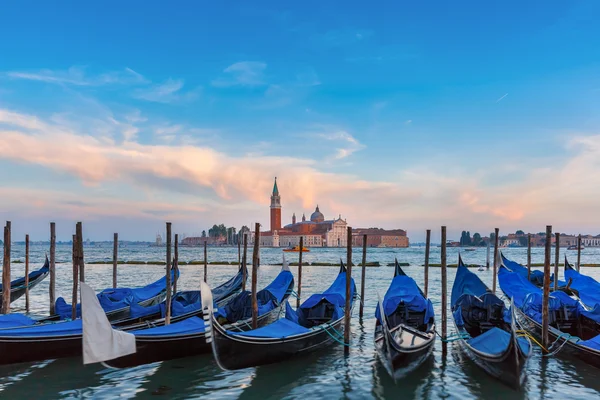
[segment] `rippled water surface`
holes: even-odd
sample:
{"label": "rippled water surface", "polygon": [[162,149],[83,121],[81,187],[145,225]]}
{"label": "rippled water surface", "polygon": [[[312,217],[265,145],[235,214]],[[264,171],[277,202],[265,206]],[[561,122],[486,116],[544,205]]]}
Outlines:
{"label": "rippled water surface", "polygon": [[[586,399],[599,398],[600,382],[598,370],[578,361],[543,357],[537,348],[529,363],[525,388],[520,393],[511,390],[489,377],[462,355],[457,344],[450,343],[444,358],[441,342],[437,341],[434,355],[422,368],[395,384],[376,361],[373,344],[374,312],[378,293],[383,296],[392,278],[393,268],[383,266],[366,268],[365,320],[359,321],[357,306],[352,321],[352,345],[349,356],[345,358],[342,346],[336,345],[325,351],[285,363],[233,372],[220,371],[209,355],[193,357],[120,370],[107,369],[99,365],[83,366],[80,359],[62,359],[0,367],[0,390],[3,398],[170,398],[229,398],[252,399],[311,398],[386,398],[421,399],[425,398],[496,399]],[[404,271],[423,286],[424,248],[404,249],[368,249],[368,261],[378,261],[385,265],[397,257],[399,261],[412,263]],[[159,278],[164,272],[163,266],[141,265],[119,265],[118,286],[142,286]],[[303,270],[303,298],[327,288],[338,272],[336,267],[306,266]],[[57,260],[64,262],[57,265],[57,296],[63,296],[70,302],[71,281],[70,246],[61,244],[57,249]],[[259,288],[268,284],[279,272],[280,267],[268,265],[281,262],[281,249],[262,249]],[[164,248],[133,246],[120,248],[120,260],[164,260]],[[112,285],[112,265],[86,265],[86,281],[98,290]],[[43,315],[48,313],[48,278],[31,292],[32,314]],[[197,289],[203,276],[202,266],[181,266],[180,289]],[[303,256],[305,261],[336,262],[346,257],[345,249],[313,249]],[[225,281],[235,273],[236,266],[208,266],[208,280],[212,287]],[[429,292],[439,321],[440,309],[440,268],[431,268]],[[112,260],[112,245],[85,247],[86,261]],[[209,249],[209,260],[237,260],[237,248]],[[40,267],[48,247],[35,245],[31,251],[32,268]],[[180,248],[180,260],[202,260],[202,248]],[[462,254],[467,263],[485,263],[486,249]],[[582,253],[582,263],[599,263],[600,249],[585,249]],[[504,254],[522,263],[526,261],[526,249],[505,249]],[[24,259],[23,246],[13,245],[12,260]],[[23,276],[24,264],[13,264],[12,277]],[[600,268],[583,268],[582,272],[600,279]],[[533,249],[533,262],[543,262],[543,249]],[[491,287],[492,271],[476,272]],[[456,263],[458,249],[448,249],[448,263]],[[24,311],[23,298],[12,304],[13,312]],[[439,247],[431,250],[431,263],[439,263]],[[360,268],[354,267],[353,274],[359,289],[361,276]],[[454,279],[455,269],[448,269],[449,292]],[[360,249],[354,249],[354,263],[360,263]],[[296,261],[299,255],[287,253],[288,261]],[[575,262],[576,252],[568,251],[571,261]],[[297,267],[291,267],[297,279]]]}

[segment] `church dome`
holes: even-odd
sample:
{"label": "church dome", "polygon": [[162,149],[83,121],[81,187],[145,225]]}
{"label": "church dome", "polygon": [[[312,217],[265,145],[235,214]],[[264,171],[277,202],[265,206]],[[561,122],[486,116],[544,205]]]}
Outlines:
{"label": "church dome", "polygon": [[323,222],[324,220],[324,216],[319,210],[318,204],[315,211],[315,212],[312,213],[310,219],[310,221],[318,223],[319,222]]}

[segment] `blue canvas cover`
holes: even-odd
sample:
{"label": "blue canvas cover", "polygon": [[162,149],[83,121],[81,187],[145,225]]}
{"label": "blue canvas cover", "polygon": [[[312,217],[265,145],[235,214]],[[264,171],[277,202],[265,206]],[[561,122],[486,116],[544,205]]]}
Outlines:
{"label": "blue canvas cover", "polygon": [[203,319],[198,317],[191,317],[182,321],[163,326],[133,331],[132,333],[136,336],[152,336],[179,335],[200,333],[205,331],[205,325]]}
{"label": "blue canvas cover", "polygon": [[290,336],[309,332],[310,330],[295,323],[287,319],[279,319],[273,323],[257,329],[244,332],[239,332],[227,331],[228,334],[238,336],[265,338],[285,338]]}
{"label": "blue canvas cover", "polygon": [[[163,277],[158,280],[144,287],[135,289],[125,288],[105,289],[97,295],[102,308],[107,312],[123,308],[135,303],[142,302],[158,295],[166,288],[166,277]],[[55,310],[61,319],[67,319],[72,317],[72,306],[65,301],[61,296],[56,301],[55,306]],[[81,316],[80,304],[77,304],[77,317]],[[175,270],[171,271],[173,280],[175,276]],[[179,270],[177,270],[177,276],[179,276]]]}
{"label": "blue canvas cover", "polygon": [[[503,264],[510,270],[517,273],[527,279],[528,273],[528,268],[514,261],[508,259],[501,253]],[[543,287],[544,273],[541,271],[532,269],[529,280],[535,285],[539,287]],[[564,281],[558,280],[558,287],[566,286],[566,282]],[[550,287],[553,288],[554,277],[554,273],[550,277]]]}
{"label": "blue canvas cover", "polygon": [[[479,351],[489,354],[502,354],[509,346],[511,338],[511,334],[497,327],[493,327],[493,328],[478,336],[467,341],[469,345]],[[522,351],[526,354],[529,352],[530,344],[523,338],[518,338],[517,342]]]}
{"label": "blue canvas cover", "polygon": [[161,313],[161,317],[164,312],[162,304],[158,304],[145,307],[134,303],[130,305],[130,318],[139,318],[150,315]]}
{"label": "blue canvas cover", "polygon": [[47,337],[69,335],[82,335],[82,323],[81,319],[73,321],[67,321],[55,323],[49,323],[20,328],[0,330],[0,337]]}
{"label": "blue canvas cover", "polygon": [[463,294],[467,294],[475,296],[480,296],[489,291],[485,284],[481,281],[477,275],[468,270],[468,269],[460,260],[452,290],[451,299],[451,307],[453,308],[458,300]]}
{"label": "blue canvas cover", "polygon": [[[346,279],[346,272],[341,272],[331,286],[327,290],[320,294],[313,294],[299,307],[307,309],[314,306],[323,300],[325,300],[332,304],[336,305],[340,307],[345,307]],[[356,290],[354,279],[351,277],[351,298],[354,298]]]}
{"label": "blue canvas cover", "polygon": [[12,314],[0,315],[0,329],[19,327],[34,325],[36,322],[35,320],[23,314],[15,313]]}
{"label": "blue canvas cover", "polygon": [[[293,274],[288,270],[282,270],[274,280],[264,289],[257,292],[258,311],[258,315],[264,315],[278,306],[283,300],[289,287],[293,281]],[[238,295],[226,305],[218,310],[215,314],[217,318],[221,317],[225,318],[230,322],[234,322],[246,319],[252,316],[251,292],[245,291]]]}
{"label": "blue canvas cover", "polygon": [[570,288],[577,290],[579,294],[579,297],[585,305],[592,308],[600,304],[600,283],[591,277],[582,274],[573,269],[568,269],[564,271],[566,280],[572,279]]}
{"label": "blue canvas cover", "polygon": [[[394,277],[383,299],[383,308],[386,316],[391,315],[397,308],[399,304],[403,302],[407,307],[409,311],[418,312],[425,312],[424,322],[428,322],[434,315],[433,305],[430,300],[425,298],[415,281],[411,278],[405,275],[398,275]],[[377,319],[381,321],[380,308],[378,305],[375,314]]]}
{"label": "blue canvas cover", "polygon": [[577,342],[578,345],[586,346],[587,347],[600,351],[600,335],[597,335],[591,339]]}

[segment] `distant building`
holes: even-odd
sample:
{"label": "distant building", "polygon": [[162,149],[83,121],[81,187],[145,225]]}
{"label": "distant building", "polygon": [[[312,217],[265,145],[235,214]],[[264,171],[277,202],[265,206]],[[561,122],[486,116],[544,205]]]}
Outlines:
{"label": "distant building", "polygon": [[404,248],[409,247],[409,240],[407,236],[406,231],[401,229],[387,230],[379,228],[367,228],[369,229],[360,228],[353,230],[352,245],[358,247],[363,246],[363,236],[367,234],[367,247],[387,247]]}
{"label": "distant building", "polygon": [[315,210],[311,215],[308,221],[303,213],[301,221],[297,223],[295,212],[292,216],[291,223],[282,227],[281,210],[282,212],[281,198],[275,177],[275,181],[271,197],[270,212],[270,231],[260,233],[260,245],[268,247],[288,247],[298,246],[302,236],[305,247],[345,247],[347,244],[347,238],[346,234],[347,224],[346,220],[342,219],[340,214],[337,219],[325,220],[324,216],[317,205]]}
{"label": "distant building", "polygon": [[217,237],[187,237],[181,240],[181,245],[186,246],[199,246],[204,245],[205,241],[209,245],[213,246],[214,245],[222,245],[226,244],[227,240],[226,236],[221,235]]}

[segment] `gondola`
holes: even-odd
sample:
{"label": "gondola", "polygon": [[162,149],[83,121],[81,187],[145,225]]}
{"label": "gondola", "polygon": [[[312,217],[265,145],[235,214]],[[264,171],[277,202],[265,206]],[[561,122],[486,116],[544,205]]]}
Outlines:
{"label": "gondola", "polygon": [[383,302],[379,301],[376,310],[375,345],[380,361],[394,380],[401,378],[416,369],[431,356],[435,341],[435,325],[433,305],[425,296],[414,280],[406,275],[396,260],[394,277],[391,284],[384,297]]}
{"label": "gondola", "polygon": [[[295,357],[322,349],[337,341],[341,342],[343,338],[343,328],[345,304],[346,269],[343,262],[337,277],[331,286],[323,293],[311,295],[296,311],[286,302],[286,312],[285,317],[263,327],[245,332],[235,332],[227,329],[219,323],[215,316],[206,319],[211,325],[212,337],[207,337],[212,343],[212,349],[216,362],[222,369],[235,370],[284,361]],[[351,284],[351,303],[353,303],[356,291],[353,278]]]}
{"label": "gondola", "polygon": [[[0,365],[69,357],[80,356],[82,352],[82,322],[80,318],[72,321],[61,321],[54,323],[35,323],[36,321],[28,326],[14,328],[0,329]],[[163,326],[165,322],[164,318],[156,320],[140,322],[127,326],[120,326],[119,330],[130,331],[143,328]],[[238,271],[237,276],[243,275],[243,271]],[[20,314],[5,316],[14,318]],[[201,302],[198,297],[198,307]],[[234,287],[230,290],[238,290]],[[178,320],[176,316],[173,320]]]}
{"label": "gondola", "polygon": [[[199,316],[193,316],[165,326],[132,331],[136,340],[137,352],[113,360],[105,361],[106,365],[117,368],[125,368],[153,362],[169,360],[202,354],[211,352],[211,346],[206,340],[206,330],[201,309]],[[294,286],[294,278],[285,262],[281,271],[272,283],[257,293],[258,309],[258,326],[264,326],[277,320],[288,298],[292,294]],[[249,329],[252,318],[251,299],[250,292],[245,291],[229,299],[223,307],[219,307],[217,313],[219,319],[226,329],[233,331],[243,331]]]}
{"label": "gondola", "polygon": [[[10,301],[11,303],[23,296],[25,293],[28,286],[29,290],[30,290],[46,278],[49,274],[49,261],[47,255],[43,266],[38,270],[29,273],[29,281],[27,287],[25,284],[25,277],[18,278],[10,283]],[[2,300],[0,297],[0,307],[2,304]],[[2,289],[2,284],[0,284],[0,292]]]}
{"label": "gondola", "polygon": [[[500,253],[501,257],[501,265],[503,265],[508,269],[514,272],[519,274],[527,279],[528,275],[528,268],[514,261],[510,260]],[[532,269],[530,274],[529,279],[535,286],[539,287],[543,286],[544,277],[544,273],[541,271]],[[559,289],[566,286],[566,282],[559,280],[558,283]],[[553,287],[554,275],[553,273],[550,277],[551,286]]]}
{"label": "gondola", "polygon": [[518,337],[513,305],[508,311],[503,301],[490,291],[477,275],[469,271],[459,255],[458,267],[451,295],[451,303],[453,318],[461,347],[469,358],[486,372],[514,389],[520,389],[525,379],[525,366],[532,352],[531,343],[527,337]]}
{"label": "gondola", "polygon": [[594,308],[600,304],[600,283],[593,278],[589,276],[582,274],[573,268],[565,255],[565,270],[564,272],[565,278],[568,282],[569,289],[578,296],[579,300],[583,303],[586,308]]}
{"label": "gondola", "polygon": [[[590,310],[585,307],[576,299],[571,298],[567,293],[559,290],[550,292],[549,305],[549,324],[548,335],[550,343],[555,344],[549,350],[559,350],[558,355],[571,357],[579,359],[600,369],[600,311],[598,306]],[[542,331],[542,303],[543,295],[542,290],[534,285],[518,273],[512,271],[503,265],[499,271],[499,284],[502,291],[508,296],[514,298],[517,317],[522,327],[536,338],[541,341]]]}

